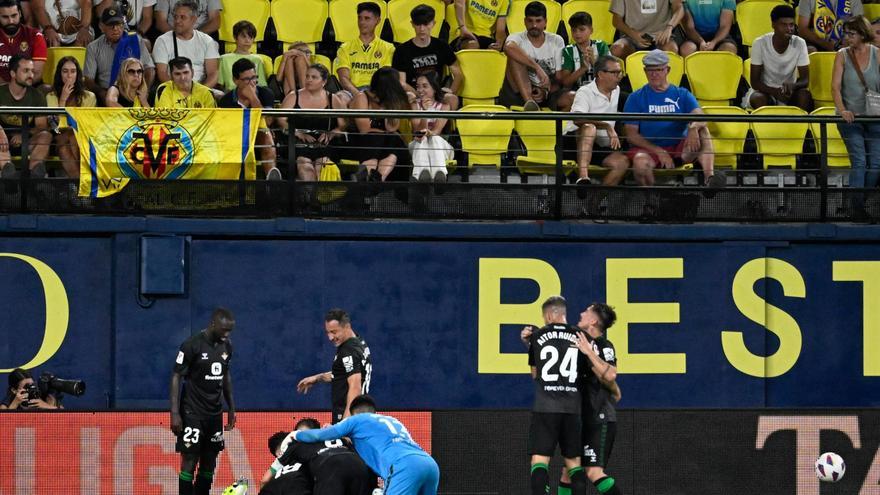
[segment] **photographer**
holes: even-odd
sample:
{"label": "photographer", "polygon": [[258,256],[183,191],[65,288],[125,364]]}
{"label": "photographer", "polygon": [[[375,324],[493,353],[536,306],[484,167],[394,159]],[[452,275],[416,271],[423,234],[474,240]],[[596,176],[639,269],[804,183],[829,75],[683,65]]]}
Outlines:
{"label": "photographer", "polygon": [[17,367],[8,377],[9,387],[6,396],[0,404],[0,409],[20,410],[27,409],[59,409],[63,408],[56,396],[51,393],[47,393],[42,397],[39,388],[29,371]]}

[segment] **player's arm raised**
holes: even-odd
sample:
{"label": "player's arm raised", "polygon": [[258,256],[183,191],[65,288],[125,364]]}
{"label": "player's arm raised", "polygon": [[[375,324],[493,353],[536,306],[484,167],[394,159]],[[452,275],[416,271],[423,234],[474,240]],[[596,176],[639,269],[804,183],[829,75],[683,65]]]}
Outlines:
{"label": "player's arm raised", "polygon": [[616,367],[603,360],[597,355],[586,336],[582,333],[578,333],[578,348],[590,361],[592,365],[591,369],[603,385],[610,388],[611,384],[615,382],[617,374]]}
{"label": "player's arm raised", "polygon": [[305,378],[301,380],[297,385],[297,392],[304,394],[308,393],[309,389],[313,386],[318,383],[328,383],[332,381],[332,372],[329,371],[316,374]]}
{"label": "player's arm raised", "polygon": [[223,383],[223,394],[228,407],[228,420],[226,425],[224,428],[227,432],[234,428],[236,421],[236,417],[231,378],[231,374],[228,369],[227,372],[224,376]]}

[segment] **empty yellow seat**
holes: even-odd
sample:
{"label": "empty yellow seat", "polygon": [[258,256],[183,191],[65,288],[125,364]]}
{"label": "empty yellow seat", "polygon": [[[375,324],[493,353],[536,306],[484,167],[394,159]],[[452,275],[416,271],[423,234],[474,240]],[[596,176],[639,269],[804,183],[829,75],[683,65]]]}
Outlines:
{"label": "empty yellow seat", "polygon": [[574,13],[582,11],[589,13],[593,21],[593,30],[592,39],[604,41],[610,45],[614,40],[615,29],[612,20],[612,15],[610,11],[610,1],[606,0],[570,0],[562,4],[562,21],[569,38],[569,43],[573,43],[571,36],[571,31],[567,21]]}
{"label": "empty yellow seat", "polygon": [[[525,31],[525,25],[524,21],[525,13],[525,8],[532,0],[513,0],[510,4],[510,6],[506,21],[508,33],[512,34]],[[549,0],[539,0],[547,9],[547,24],[546,31],[553,33],[557,33],[560,21],[562,18],[562,6],[555,1]]]}
{"label": "empty yellow seat", "polygon": [[785,3],[779,0],[746,0],[737,4],[735,14],[737,23],[739,27],[742,37],[742,41],[745,46],[751,47],[754,41],[757,37],[773,31],[770,16],[771,10],[778,5],[785,5]]}
{"label": "empty yellow seat", "polygon": [[[810,126],[811,133],[814,139],[817,152],[827,153],[828,167],[837,167],[848,168],[852,165],[844,142],[835,123],[830,123],[826,124],[827,139],[827,146],[824,150],[821,144],[821,125],[818,123],[811,123]],[[814,110],[810,115],[827,115],[831,116],[836,115],[836,109],[833,107],[822,107]]]}
{"label": "empty yellow seat", "polygon": [[308,43],[314,43],[322,40],[323,32],[328,16],[328,3],[324,0],[272,0],[271,5],[271,14],[277,33],[278,40],[287,44],[300,41]]}
{"label": "empty yellow seat", "polygon": [[413,8],[421,4],[425,4],[435,9],[435,24],[430,35],[434,37],[439,37],[441,28],[446,15],[446,4],[441,0],[390,0],[387,5],[388,9],[388,17],[393,34],[394,42],[398,43],[402,43],[407,41],[415,36],[415,32],[412,26],[411,21],[410,14]]}
{"label": "empty yellow seat", "polygon": [[[456,121],[462,144],[462,150],[468,154],[468,166],[481,165],[493,165],[500,169],[501,163],[501,155],[508,152],[508,145],[514,125],[514,120],[470,120],[461,115]],[[506,107],[495,105],[469,105],[460,109],[459,113],[500,113],[509,112]]]}
{"label": "empty yellow seat", "polygon": [[483,104],[493,104],[501,89],[505,76],[507,58],[504,54],[494,50],[461,50],[456,54],[463,74],[464,81],[459,94],[465,101],[465,105],[475,102]]}
{"label": "empty yellow seat", "polygon": [[[808,123],[783,122],[752,122],[751,126],[756,139],[758,152],[763,155],[764,168],[771,166],[779,166],[795,168],[796,164],[796,156],[802,154],[804,141],[808,127]],[[755,116],[764,115],[807,115],[805,111],[797,107],[789,106],[764,106],[753,111],[751,115]]]}
{"label": "empty yellow seat", "polygon": [[[516,120],[514,128],[526,149],[526,155],[518,156],[516,160],[517,167],[522,174],[529,174],[556,175],[556,156],[555,149],[556,141],[555,122],[548,120]],[[563,174],[568,174],[577,167],[576,162],[572,160],[562,160]]]}
{"label": "empty yellow seat", "polygon": [[[647,83],[647,76],[644,71],[642,60],[649,51],[638,51],[626,57],[626,66],[628,70],[627,74],[633,91],[638,89]],[[670,60],[669,64],[670,70],[668,76],[669,83],[680,86],[682,77],[684,73],[684,61],[682,57],[672,52],[666,52]]]}
{"label": "empty yellow seat", "polygon": [[730,101],[736,97],[743,68],[742,60],[737,55],[724,51],[699,51],[691,54],[684,61],[685,69],[691,89],[701,106],[706,105],[717,105],[722,106],[729,105]]}
{"label": "empty yellow seat", "polygon": [[[715,166],[737,168],[737,155],[743,153],[745,140],[749,129],[749,122],[707,122],[708,128],[711,135],[715,151]],[[702,109],[708,115],[748,115],[747,111],[739,107],[733,106],[707,106]]]}
{"label": "empty yellow seat", "polygon": [[816,52],[809,55],[809,89],[814,101],[814,107],[834,106],[831,88],[831,83],[834,61],[836,56],[836,52]]}

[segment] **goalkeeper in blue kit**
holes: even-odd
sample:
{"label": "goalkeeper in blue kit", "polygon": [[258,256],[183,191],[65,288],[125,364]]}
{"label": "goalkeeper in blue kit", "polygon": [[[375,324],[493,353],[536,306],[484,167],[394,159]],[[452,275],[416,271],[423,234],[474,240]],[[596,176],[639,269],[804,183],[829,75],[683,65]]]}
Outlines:
{"label": "goalkeeper in blue kit", "polygon": [[351,416],[332,426],[323,429],[298,431],[294,435],[295,441],[309,443],[320,442],[347,437],[351,439],[357,452],[367,465],[384,479],[385,495],[436,495],[439,483],[439,469],[433,458],[418,446],[402,423],[394,417],[376,414],[376,406],[372,398],[366,395],[360,395],[353,400],[350,406]]}

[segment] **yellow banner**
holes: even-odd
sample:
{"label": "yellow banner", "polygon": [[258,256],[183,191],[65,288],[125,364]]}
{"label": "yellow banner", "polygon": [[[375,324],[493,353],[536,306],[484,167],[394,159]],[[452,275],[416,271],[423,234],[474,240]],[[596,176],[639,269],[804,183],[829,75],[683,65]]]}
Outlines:
{"label": "yellow banner", "polygon": [[67,108],[68,124],[75,130],[81,158],[79,196],[106,197],[119,191],[132,179],[153,179],[166,180],[189,179],[213,179],[238,180],[244,166],[244,179],[253,180],[256,175],[256,162],[254,154],[254,141],[261,117],[261,109],[219,109]]}

